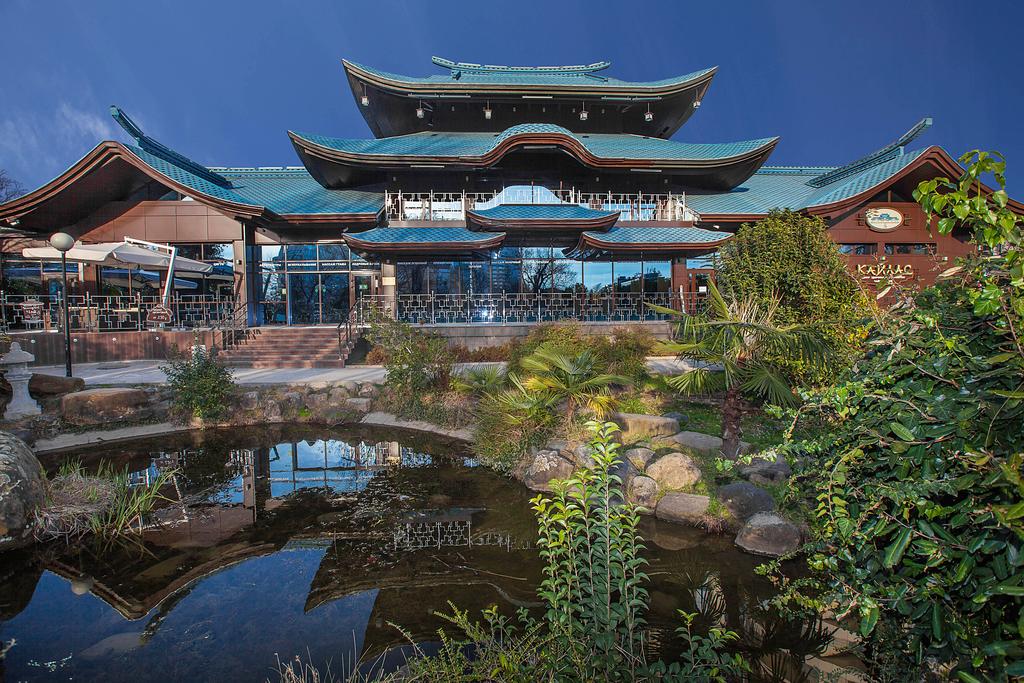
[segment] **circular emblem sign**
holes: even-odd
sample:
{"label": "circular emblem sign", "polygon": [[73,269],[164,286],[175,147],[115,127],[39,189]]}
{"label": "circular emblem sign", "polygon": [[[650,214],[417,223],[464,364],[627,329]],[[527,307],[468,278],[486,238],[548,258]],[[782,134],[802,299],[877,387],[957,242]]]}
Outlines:
{"label": "circular emblem sign", "polygon": [[869,228],[876,231],[883,232],[887,232],[892,231],[899,227],[903,224],[904,218],[901,212],[893,208],[887,207],[879,207],[865,210],[865,221]]}

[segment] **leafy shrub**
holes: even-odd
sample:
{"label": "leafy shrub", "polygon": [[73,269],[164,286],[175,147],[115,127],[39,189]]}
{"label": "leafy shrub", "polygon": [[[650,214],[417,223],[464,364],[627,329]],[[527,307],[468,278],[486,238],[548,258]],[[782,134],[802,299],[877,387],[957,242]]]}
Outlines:
{"label": "leafy shrub", "polygon": [[585,408],[599,417],[605,416],[614,402],[609,389],[615,385],[624,386],[630,384],[630,378],[605,372],[606,366],[595,352],[588,349],[574,352],[565,352],[553,346],[543,345],[532,354],[522,359],[519,364],[528,374],[522,382],[527,391],[547,394],[557,403],[565,403],[565,422],[572,422],[579,408]]}
{"label": "leafy shrub", "polygon": [[482,347],[471,350],[463,346],[457,346],[452,349],[458,362],[464,363],[479,362],[499,362],[508,360],[512,351],[513,343],[507,343],[499,345]]}
{"label": "leafy shrub", "polygon": [[174,411],[188,419],[215,420],[224,415],[228,408],[230,399],[237,388],[231,371],[217,359],[217,349],[196,344],[187,352],[181,353],[177,347],[172,347],[166,364],[160,367],[166,375],[171,392]]}
{"label": "leafy shrub", "polygon": [[585,347],[588,342],[580,324],[574,321],[538,324],[534,326],[526,337],[513,345],[508,356],[510,370],[515,371],[521,370],[520,364],[522,359],[532,354],[542,346],[564,353],[573,353]]}
{"label": "leafy shrub", "polygon": [[553,434],[559,423],[554,410],[555,398],[546,392],[534,392],[527,389],[515,374],[508,376],[510,388],[485,394],[476,408],[476,435],[473,446],[474,453],[482,463],[500,472],[511,472],[531,449],[543,445]]}
{"label": "leafy shrub", "polygon": [[454,375],[451,382],[452,388],[461,393],[480,395],[497,391],[503,389],[506,385],[507,380],[505,371],[497,366],[486,366],[467,370],[463,373]]}
{"label": "leafy shrub", "polygon": [[454,356],[443,338],[417,330],[410,324],[379,314],[372,319],[366,337],[369,342],[382,350],[387,385],[397,390],[415,393],[430,390],[446,390],[449,386],[454,360]]}
{"label": "leafy shrub", "polygon": [[867,321],[872,315],[874,306],[847,269],[845,261],[822,219],[789,211],[777,211],[755,223],[742,225],[737,234],[722,247],[717,268],[719,290],[727,297],[753,297],[765,307],[777,299],[776,322],[781,325],[819,323],[828,340],[837,351],[837,361],[826,367],[809,367],[795,359],[786,359],[786,365],[794,378],[804,383],[824,384],[841,376],[859,354],[867,333]]}
{"label": "leafy shrub", "polygon": [[832,429],[815,441],[796,443],[794,448],[811,456],[826,454],[806,473],[817,502],[817,521],[810,561],[819,581],[813,588],[822,603],[837,603],[841,611],[858,616],[866,656],[879,680],[919,680],[926,671],[964,681],[1001,680],[1024,675],[1024,462],[1024,350],[1018,330],[1024,329],[1024,272],[1019,218],[1006,208],[1006,192],[984,193],[976,185],[981,174],[991,171],[1001,186],[1004,163],[982,152],[961,159],[972,164],[960,180],[927,181],[915,193],[926,209],[942,216],[937,229],[948,233],[956,224],[974,228],[976,242],[998,256],[971,256],[946,274],[952,278],[921,293],[916,300],[893,311],[891,320],[868,341],[870,350],[847,382],[817,395],[806,409],[826,413],[834,422]]}

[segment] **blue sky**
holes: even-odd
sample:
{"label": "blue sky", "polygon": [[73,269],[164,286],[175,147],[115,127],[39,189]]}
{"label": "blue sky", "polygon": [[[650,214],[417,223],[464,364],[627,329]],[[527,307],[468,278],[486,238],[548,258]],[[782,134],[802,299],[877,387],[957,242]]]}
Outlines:
{"label": "blue sky", "polygon": [[325,1],[277,2],[58,0],[0,0],[1,47],[6,62],[0,80],[0,165],[30,190],[58,174],[102,139],[124,137],[106,112],[112,102],[121,105],[151,136],[209,165],[296,165],[298,161],[285,132],[290,129],[347,137],[370,136],[347,88],[340,62],[343,57],[399,73],[423,75],[433,72],[431,54],[464,61],[506,64],[575,64],[611,59],[609,74],[626,79],[653,80],[716,65],[721,67],[701,108],[675,137],[685,141],[711,142],[779,135],[783,139],[768,164],[824,165],[848,161],[892,141],[924,115],[934,116],[935,125],[918,144],[940,144],[955,155],[975,147],[997,149],[1009,156],[1011,192],[1024,199],[1024,142],[1020,114],[1024,107],[1024,54],[1017,43],[1024,3],[924,1],[689,2],[656,0],[567,2]]}

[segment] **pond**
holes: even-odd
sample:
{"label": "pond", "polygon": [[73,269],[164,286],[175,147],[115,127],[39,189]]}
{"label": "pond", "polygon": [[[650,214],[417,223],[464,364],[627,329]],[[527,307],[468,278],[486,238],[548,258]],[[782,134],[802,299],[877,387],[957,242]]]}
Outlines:
{"label": "pond", "polygon": [[[188,680],[249,681],[276,680],[275,662],[299,656],[338,675],[354,664],[366,669],[400,667],[411,648],[409,638],[431,652],[450,603],[475,614],[493,604],[511,615],[521,607],[536,610],[541,567],[535,546],[536,526],[525,487],[476,465],[459,444],[426,440],[412,433],[281,427],[186,434],[75,454],[90,468],[104,459],[129,470],[136,481],[151,479],[161,470],[175,471],[157,526],[146,531],[140,542],[102,548],[91,542],[70,548],[62,542],[0,557],[0,641],[15,642],[0,663],[0,681],[165,681]],[[742,635],[738,646],[770,678],[828,642],[817,624],[787,621],[765,606],[773,587],[754,572],[760,561],[735,549],[730,539],[645,519],[641,530],[648,543],[651,643],[655,652],[672,657],[679,610],[698,613],[699,630],[722,623]]]}

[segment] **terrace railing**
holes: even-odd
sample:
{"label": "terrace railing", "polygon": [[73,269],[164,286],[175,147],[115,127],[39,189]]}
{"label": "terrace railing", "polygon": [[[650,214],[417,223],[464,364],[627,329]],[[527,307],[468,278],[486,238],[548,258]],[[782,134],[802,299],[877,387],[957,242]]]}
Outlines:
{"label": "terrace railing", "polygon": [[[161,303],[161,296],[132,295],[114,296],[85,294],[69,296],[67,301],[71,330],[81,332],[142,330],[153,326],[147,322],[147,315],[152,308]],[[64,301],[62,295],[23,295],[0,292],[0,326],[7,331],[34,330],[62,330]],[[169,304],[174,317],[169,326],[179,328],[205,328],[237,317],[237,304],[234,299],[201,295],[174,295]]]}
{"label": "terrace railing", "polygon": [[628,293],[598,294],[569,292],[565,293],[428,294],[403,294],[391,299],[380,296],[367,296],[360,299],[358,311],[360,320],[368,320],[374,312],[381,311],[404,322],[426,325],[464,324],[479,323],[510,324],[548,322],[567,320],[620,323],[656,321],[670,319],[668,315],[651,308],[648,303],[691,313],[698,312],[703,304],[704,295],[671,293]]}
{"label": "terrace railing", "polygon": [[385,192],[385,212],[389,220],[430,221],[434,222],[465,221],[467,211],[492,207],[499,200],[506,203],[532,204],[567,203],[602,211],[618,211],[622,221],[645,221],[678,222],[699,220],[699,215],[687,206],[685,194],[611,193],[585,193],[573,189],[561,190],[548,190],[543,187],[532,193],[528,187],[512,193],[507,191],[483,193],[451,192]]}

